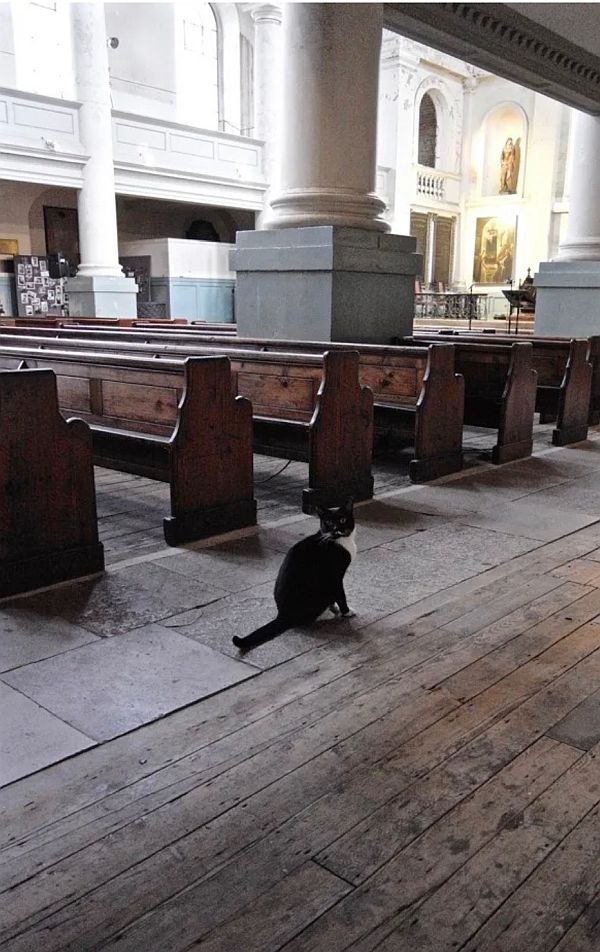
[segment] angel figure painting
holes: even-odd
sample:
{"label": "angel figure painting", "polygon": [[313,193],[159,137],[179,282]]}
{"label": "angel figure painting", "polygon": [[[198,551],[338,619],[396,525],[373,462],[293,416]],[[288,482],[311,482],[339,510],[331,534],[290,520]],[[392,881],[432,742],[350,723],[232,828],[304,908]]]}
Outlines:
{"label": "angel figure painting", "polygon": [[473,282],[477,284],[501,284],[506,283],[512,279],[515,248],[516,218],[511,222],[507,222],[495,217],[477,218],[473,276]]}
{"label": "angel figure painting", "polygon": [[515,194],[517,189],[520,161],[520,137],[515,140],[511,137],[508,137],[502,150],[500,158],[500,167],[499,194]]}

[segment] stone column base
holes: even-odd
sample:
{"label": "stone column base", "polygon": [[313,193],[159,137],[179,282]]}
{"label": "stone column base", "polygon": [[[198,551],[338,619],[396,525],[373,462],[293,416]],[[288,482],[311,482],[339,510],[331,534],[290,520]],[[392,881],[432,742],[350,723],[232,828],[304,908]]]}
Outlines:
{"label": "stone column base", "polygon": [[535,334],[541,336],[575,336],[582,337],[600,333],[600,261],[563,261],[541,262],[539,271],[533,276],[536,289]]}
{"label": "stone column base", "polygon": [[231,267],[237,274],[235,309],[239,335],[278,339],[322,340],[385,343],[392,337],[412,334],[415,277],[421,270],[421,257],[415,253],[416,242],[413,237],[378,233],[371,230],[333,226],[317,226],[266,231],[238,232],[235,249],[230,254]]}
{"label": "stone column base", "polygon": [[67,288],[69,299],[69,317],[96,317],[135,318],[137,314],[137,286],[133,278],[104,276],[90,276],[78,275],[73,278],[69,278]]}

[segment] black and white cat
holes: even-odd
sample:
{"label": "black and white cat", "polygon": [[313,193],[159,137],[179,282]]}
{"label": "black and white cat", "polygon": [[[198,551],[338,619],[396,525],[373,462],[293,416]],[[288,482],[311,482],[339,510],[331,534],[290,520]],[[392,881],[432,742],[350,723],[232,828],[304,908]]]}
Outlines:
{"label": "black and white cat", "polygon": [[327,610],[345,617],[352,617],[354,613],[349,609],[343,585],[343,579],[346,571],[356,554],[355,529],[352,500],[348,500],[342,507],[329,509],[317,507],[320,523],[319,531],[298,542],[288,551],[280,568],[275,585],[274,596],[278,612],[277,618],[244,637],[234,636],[232,641],[240,650],[244,651],[263,643],[293,627],[311,624]]}

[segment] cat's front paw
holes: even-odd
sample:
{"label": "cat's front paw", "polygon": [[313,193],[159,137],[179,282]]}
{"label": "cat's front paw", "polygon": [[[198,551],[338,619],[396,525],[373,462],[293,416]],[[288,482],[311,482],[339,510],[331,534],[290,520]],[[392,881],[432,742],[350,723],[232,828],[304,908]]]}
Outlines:
{"label": "cat's front paw", "polygon": [[340,610],[337,605],[333,603],[333,604],[329,605],[329,610],[334,616],[338,616],[340,614]]}
{"label": "cat's front paw", "polygon": [[342,612],[342,617],[346,619],[350,619],[351,618],[356,617],[356,612],[350,608],[346,609],[348,610]]}

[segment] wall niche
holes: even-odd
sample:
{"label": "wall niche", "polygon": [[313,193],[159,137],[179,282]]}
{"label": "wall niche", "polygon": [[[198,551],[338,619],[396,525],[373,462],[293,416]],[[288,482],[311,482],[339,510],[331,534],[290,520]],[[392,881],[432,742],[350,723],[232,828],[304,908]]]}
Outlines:
{"label": "wall niche", "polygon": [[484,139],[482,181],[482,195],[487,196],[514,195],[522,194],[525,166],[526,131],[526,121],[522,110],[514,105],[506,104],[495,108],[486,118],[484,124]]}

